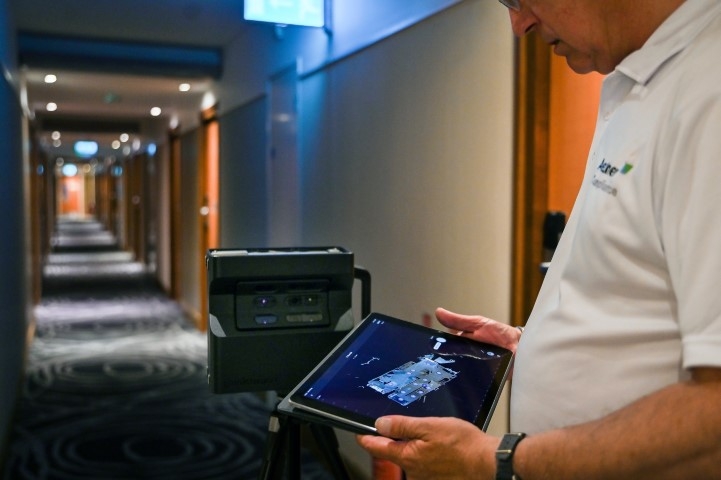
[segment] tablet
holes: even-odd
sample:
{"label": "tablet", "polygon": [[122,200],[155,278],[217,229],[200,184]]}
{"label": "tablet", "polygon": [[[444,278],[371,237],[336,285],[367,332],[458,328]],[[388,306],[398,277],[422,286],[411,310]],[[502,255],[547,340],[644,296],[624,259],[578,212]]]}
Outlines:
{"label": "tablet", "polygon": [[426,327],[378,313],[372,313],[345,337],[312,372],[279,403],[278,410],[289,415],[359,433],[376,433],[374,425],[377,418],[393,414],[419,417],[436,416],[450,416],[467,420],[485,431],[512,365],[513,353],[506,349]]}

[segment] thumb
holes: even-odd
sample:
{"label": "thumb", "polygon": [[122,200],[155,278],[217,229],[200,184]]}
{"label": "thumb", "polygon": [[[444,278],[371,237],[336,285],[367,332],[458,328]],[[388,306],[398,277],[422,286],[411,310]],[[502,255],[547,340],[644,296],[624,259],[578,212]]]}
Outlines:
{"label": "thumb", "polygon": [[378,434],[390,438],[401,440],[417,439],[423,436],[422,425],[421,419],[411,417],[397,416],[384,416],[376,420],[375,425]]}

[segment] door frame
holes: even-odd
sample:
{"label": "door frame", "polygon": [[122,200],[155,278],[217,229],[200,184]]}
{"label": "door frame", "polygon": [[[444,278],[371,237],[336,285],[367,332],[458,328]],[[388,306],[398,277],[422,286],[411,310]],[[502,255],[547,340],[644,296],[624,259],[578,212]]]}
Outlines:
{"label": "door frame", "polygon": [[201,112],[201,140],[199,160],[199,183],[198,216],[200,224],[199,259],[200,305],[200,316],[197,327],[204,332],[207,328],[207,315],[209,301],[207,287],[207,273],[205,257],[208,250],[219,246],[220,231],[219,198],[219,147],[220,143],[219,132],[218,109],[217,104],[206,109]]}
{"label": "door frame", "polygon": [[543,279],[540,265],[542,261],[543,223],[548,208],[549,150],[549,124],[551,81],[550,49],[537,34],[529,34],[516,41],[515,123],[513,197],[512,297],[511,314],[511,324],[517,326],[524,325],[532,309]]}

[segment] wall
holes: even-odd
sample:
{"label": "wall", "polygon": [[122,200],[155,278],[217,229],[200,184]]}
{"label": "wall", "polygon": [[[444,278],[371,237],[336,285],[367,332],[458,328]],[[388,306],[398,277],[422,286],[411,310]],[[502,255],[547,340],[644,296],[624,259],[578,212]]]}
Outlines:
{"label": "wall", "polygon": [[[506,10],[496,2],[466,0],[365,49],[302,74],[299,86],[299,162],[301,198],[301,243],[308,245],[342,245],[354,251],[357,263],[367,267],[373,276],[372,309],[417,322],[440,305],[460,312],[479,313],[508,322],[510,298],[513,89],[513,43]],[[262,165],[266,136],[258,133],[263,113],[258,105],[251,103],[221,119],[223,144],[231,134],[244,140],[221,152],[222,204],[234,206],[222,208],[221,228],[226,246],[253,246],[263,239],[265,224],[257,216],[267,205],[266,180]],[[341,435],[342,450],[360,464],[368,464],[351,436]],[[505,432],[507,411],[504,403],[497,412],[490,432]],[[279,41],[258,39],[254,47],[265,54],[245,58],[265,57]],[[274,72],[249,66],[248,78],[270,77]],[[244,201],[231,202],[230,195],[244,195]],[[231,193],[234,184],[244,191]],[[302,49],[297,55],[306,64]]]}
{"label": "wall", "polygon": [[264,98],[259,98],[226,114],[220,122],[220,155],[222,166],[222,174],[219,181],[219,210],[222,215],[220,230],[220,246],[230,248],[241,246],[250,247],[267,245],[267,230],[266,207],[267,190],[265,180],[266,125],[265,116],[267,105]]}
{"label": "wall", "polygon": [[318,69],[395,33],[462,0],[345,0],[328,0],[332,5],[330,33],[324,29],[296,27],[276,28],[272,25],[259,23],[251,25],[247,32],[224,49],[223,81],[216,86],[215,97],[221,99],[219,113],[222,114],[254,99],[265,92],[269,77],[299,60],[301,75]]}
{"label": "wall", "polygon": [[30,253],[25,244],[27,226],[24,221],[27,205],[25,195],[27,178],[21,148],[22,131],[20,122],[22,117],[15,86],[11,76],[14,70],[14,37],[8,16],[8,9],[5,0],[0,0],[0,62],[3,74],[0,78],[0,205],[0,224],[4,233],[0,236],[0,331],[0,463],[3,458],[23,366],[25,343],[25,333],[29,309],[27,296],[29,276],[26,272],[27,257]]}
{"label": "wall", "polygon": [[181,280],[179,301],[188,314],[199,321],[200,311],[200,298],[199,271],[201,263],[199,222],[198,177],[198,160],[200,144],[200,132],[196,130],[181,136],[181,146],[180,173],[181,182],[180,229],[182,234],[179,240],[180,257],[182,261],[180,276]]}
{"label": "wall", "polygon": [[166,292],[170,292],[172,283],[171,274],[171,260],[170,256],[171,244],[171,194],[170,190],[171,178],[171,174],[169,152],[169,148],[167,144],[158,147],[156,155],[157,167],[157,184],[158,192],[155,198],[157,205],[157,273],[159,282]]}

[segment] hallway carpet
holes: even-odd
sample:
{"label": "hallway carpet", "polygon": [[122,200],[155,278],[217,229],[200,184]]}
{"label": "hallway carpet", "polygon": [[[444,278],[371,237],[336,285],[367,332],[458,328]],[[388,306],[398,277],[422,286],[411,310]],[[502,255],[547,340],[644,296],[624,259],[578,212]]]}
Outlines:
{"label": "hallway carpet", "polygon": [[[257,479],[264,450],[269,411],[265,403],[253,394],[212,395],[208,390],[206,376],[206,336],[191,327],[178,305],[165,296],[141,265],[124,252],[119,252],[98,225],[87,222],[63,222],[54,242],[57,247],[44,268],[44,297],[35,310],[37,332],[29,352],[27,375],[17,413],[3,480],[147,479],[166,480]],[[303,453],[302,479],[328,479],[332,478],[309,453]],[[82,241],[83,237],[90,240],[89,246]]]}

